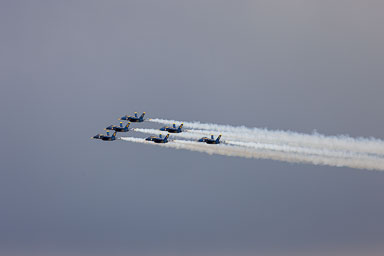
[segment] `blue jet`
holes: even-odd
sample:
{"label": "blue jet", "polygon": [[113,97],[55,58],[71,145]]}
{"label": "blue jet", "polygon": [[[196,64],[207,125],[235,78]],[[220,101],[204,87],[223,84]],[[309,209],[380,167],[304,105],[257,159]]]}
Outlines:
{"label": "blue jet", "polygon": [[153,136],[149,136],[151,137],[146,138],[146,141],[153,141],[155,143],[168,143],[168,140],[169,134],[168,134],[163,138],[161,134],[160,133],[159,137]]}
{"label": "blue jet", "polygon": [[116,130],[110,137],[109,131],[107,131],[107,135],[102,134],[98,134],[90,138],[95,139],[99,139],[105,141],[112,141],[116,140]]}
{"label": "blue jet", "polygon": [[175,125],[174,123],[172,127],[166,126],[165,126],[159,129],[162,131],[166,131],[170,133],[181,133],[182,131],[183,124],[182,124],[178,127],[176,127],[176,123]]}
{"label": "blue jet", "polygon": [[129,130],[129,126],[131,123],[129,122],[127,123],[125,127],[124,127],[122,122],[120,122],[120,126],[111,125],[106,128],[106,130],[113,130],[117,132],[128,132]]}
{"label": "blue jet", "polygon": [[145,113],[144,111],[143,113],[139,118],[137,112],[136,113],[135,111],[134,116],[130,116],[126,115],[120,118],[120,120],[124,120],[132,122],[142,122],[144,121],[144,117]]}
{"label": "blue jet", "polygon": [[220,144],[220,140],[221,136],[220,134],[217,138],[218,139],[214,139],[214,135],[211,135],[211,138],[204,137],[198,140],[198,142],[204,142],[208,144]]}

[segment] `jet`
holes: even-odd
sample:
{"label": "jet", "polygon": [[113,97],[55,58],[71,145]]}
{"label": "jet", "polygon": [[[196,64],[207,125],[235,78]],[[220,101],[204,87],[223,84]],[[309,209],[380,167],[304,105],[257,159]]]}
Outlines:
{"label": "jet", "polygon": [[183,124],[182,124],[178,127],[176,127],[176,123],[175,125],[174,123],[172,127],[166,126],[165,126],[159,129],[162,131],[166,131],[170,133],[181,133],[182,131]]}
{"label": "jet", "polygon": [[198,140],[198,142],[204,142],[208,144],[220,144],[220,140],[221,136],[220,134],[217,138],[218,139],[214,139],[214,135],[211,135],[211,138],[204,137]]}
{"label": "jet", "polygon": [[139,118],[137,112],[134,112],[134,116],[130,116],[126,115],[120,118],[120,120],[124,120],[132,122],[142,122],[144,121],[144,117],[145,113],[144,111],[143,113]]}
{"label": "jet", "polygon": [[95,139],[100,139],[104,141],[112,141],[116,140],[116,130],[110,137],[109,131],[107,131],[107,135],[102,134],[98,134],[90,138]]}
{"label": "jet", "polygon": [[153,141],[155,143],[168,143],[168,139],[169,135],[168,133],[163,139],[161,134],[160,133],[159,137],[153,136],[151,136],[147,138],[146,137],[146,141]]}
{"label": "jet", "polygon": [[125,127],[123,127],[123,123],[121,122],[120,121],[120,126],[111,125],[106,128],[106,130],[113,130],[117,132],[128,132],[129,130],[129,125],[132,123],[128,122]]}

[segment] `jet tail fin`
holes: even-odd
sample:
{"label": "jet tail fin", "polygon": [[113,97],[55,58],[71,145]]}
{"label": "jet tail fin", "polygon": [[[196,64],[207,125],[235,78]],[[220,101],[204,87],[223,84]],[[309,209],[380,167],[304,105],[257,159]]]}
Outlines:
{"label": "jet tail fin", "polygon": [[221,138],[222,135],[221,134],[217,137],[216,141],[219,142]]}
{"label": "jet tail fin", "polygon": [[143,112],[141,116],[140,115],[140,119],[143,119],[146,113],[147,112]]}
{"label": "jet tail fin", "polygon": [[183,122],[179,127],[179,129],[182,129],[183,125]]}
{"label": "jet tail fin", "polygon": [[115,139],[116,137],[116,132],[117,134],[116,130],[112,135],[112,139]]}
{"label": "jet tail fin", "polygon": [[126,124],[126,128],[128,128],[130,126],[131,122],[129,122]]}
{"label": "jet tail fin", "polygon": [[167,140],[169,138],[169,134],[168,133],[164,139],[165,140]]}

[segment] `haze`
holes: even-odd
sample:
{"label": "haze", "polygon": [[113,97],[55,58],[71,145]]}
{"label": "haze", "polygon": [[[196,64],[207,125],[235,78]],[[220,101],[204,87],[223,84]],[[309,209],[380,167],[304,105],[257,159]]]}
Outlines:
{"label": "haze", "polygon": [[[347,134],[354,136],[384,138],[383,104],[384,86],[384,21],[382,1],[312,1],[287,0],[267,1],[169,1],[4,1],[0,3],[0,119],[2,128],[0,186],[0,255],[254,255],[382,255],[384,251],[384,173],[342,168],[293,164],[272,161],[220,156],[121,142],[104,143],[89,139],[110,124],[118,124],[117,118],[123,115],[146,111],[148,116],[180,120],[191,120],[311,133],[315,130],[328,135]],[[159,128],[152,123],[136,127]]]}

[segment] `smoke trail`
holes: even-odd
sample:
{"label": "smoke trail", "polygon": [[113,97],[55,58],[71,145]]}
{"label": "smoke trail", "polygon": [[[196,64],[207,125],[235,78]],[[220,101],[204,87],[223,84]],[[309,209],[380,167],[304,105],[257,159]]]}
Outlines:
{"label": "smoke trail", "polygon": [[[253,142],[252,138],[248,138],[245,136],[241,138],[248,141],[243,142],[239,141],[224,140],[224,143],[240,146],[249,147],[258,147],[261,145],[269,145],[270,150],[284,151],[289,152],[318,155],[329,156],[352,157],[369,157],[371,156],[360,153],[345,151],[341,151],[311,148],[305,147],[296,147],[285,145],[276,144],[270,143],[265,143],[262,141]],[[177,133],[170,135],[173,137],[177,137],[196,140],[201,138],[203,136],[198,134],[194,134],[195,130],[191,130],[186,132],[181,133]],[[139,132],[151,134],[159,133],[163,135],[169,134],[167,132],[151,129],[136,128],[132,130]],[[206,134],[207,132],[202,131],[203,134]]]}
{"label": "smoke trail", "polygon": [[[372,148],[371,147],[367,150],[363,148],[368,145],[358,145],[350,144],[346,140],[344,145],[323,141],[319,141],[314,143],[310,141],[303,142],[299,139],[295,140],[293,137],[291,140],[285,140],[278,137],[256,135],[252,134],[227,132],[219,132],[227,139],[231,139],[243,142],[263,143],[270,144],[286,145],[300,147],[312,148],[316,148],[320,150],[342,151],[359,154],[371,154],[380,157],[384,157],[384,155],[379,151],[382,149]],[[196,137],[200,137],[209,133],[214,133],[218,134],[218,131],[198,130],[189,130],[186,132],[195,134]]]}
{"label": "smoke trail", "polygon": [[248,141],[269,143],[278,144],[285,144],[295,146],[301,146],[350,151],[380,155],[384,155],[384,141],[372,138],[353,138],[345,135],[337,136],[327,136],[316,133],[312,134],[305,134],[288,131],[270,131],[266,129],[252,128],[248,128],[243,126],[237,127],[226,125],[209,124],[197,122],[184,122],[172,120],[158,119],[152,119],[148,121],[165,124],[176,123],[177,125],[183,123],[187,127],[201,130],[190,130],[188,131],[202,134],[205,133],[222,133],[225,137],[239,140]]}
{"label": "smoke trail", "polygon": [[[299,146],[283,145],[263,142],[263,140],[255,142],[253,142],[252,138],[248,138],[245,136],[242,137],[246,142],[238,141],[225,140],[224,143],[234,145],[253,148],[260,148],[260,144],[266,149],[277,151],[306,154],[311,155],[316,155],[332,157],[357,158],[364,161],[375,160],[378,158],[376,155],[368,155],[364,153],[352,152],[348,151],[323,149],[311,148]],[[197,130],[192,130],[181,133],[177,133],[170,135],[173,137],[177,137],[196,140],[200,139],[202,135],[193,133]],[[136,128],[132,130],[139,132],[151,134],[161,133],[160,134],[164,135],[168,134],[168,132],[151,129]],[[201,133],[206,135],[206,131],[202,130]],[[226,139],[226,137],[223,138]]]}
{"label": "smoke trail", "polygon": [[314,155],[326,157],[342,158],[349,159],[354,159],[367,162],[370,161],[384,161],[384,158],[381,158],[374,155],[370,155],[362,153],[339,151],[321,149],[311,148],[299,147],[295,147],[284,145],[268,144],[262,143],[246,142],[230,141],[226,141],[227,144],[240,146],[259,149],[260,148],[276,151],[288,152],[306,155]]}
{"label": "smoke trail", "polygon": [[[235,156],[248,158],[269,159],[294,163],[309,163],[317,165],[327,165],[339,167],[347,167],[372,170],[384,170],[384,159],[369,157],[365,160],[357,158],[348,158],[333,156],[326,156],[328,157],[307,154],[299,152],[295,153],[291,152],[276,151],[271,149],[270,147],[260,143],[256,148],[228,145],[209,145],[191,141],[175,140],[165,144],[157,144],[151,143],[151,144],[169,148],[182,149],[207,153],[210,154],[216,154],[230,156]],[[150,144],[143,139],[127,137],[122,137],[121,140],[139,143],[143,143]]]}
{"label": "smoke trail", "polygon": [[[182,132],[184,133],[180,133],[170,134],[171,137],[178,137],[190,139],[196,140],[201,138],[203,136],[201,135],[192,133]],[[169,133],[167,132],[154,129],[136,128],[132,129],[137,132],[139,132],[149,134],[160,134],[165,135]]]}

